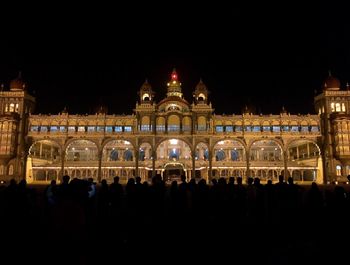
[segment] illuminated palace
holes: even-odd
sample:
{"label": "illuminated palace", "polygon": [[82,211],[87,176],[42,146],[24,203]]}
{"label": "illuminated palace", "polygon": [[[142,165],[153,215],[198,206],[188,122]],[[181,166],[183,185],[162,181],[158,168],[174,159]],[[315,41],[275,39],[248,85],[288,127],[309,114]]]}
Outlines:
{"label": "illuminated palace", "polygon": [[341,90],[339,80],[331,76],[325,80],[323,92],[315,97],[315,108],[318,115],[291,115],[284,110],[274,115],[255,115],[247,108],[239,115],[217,115],[209,101],[207,86],[200,80],[194,90],[192,104],[185,100],[177,74],[174,69],[167,85],[167,96],[159,102],[155,102],[152,87],[147,81],[141,86],[137,103],[132,115],[107,115],[103,108],[94,115],[73,115],[65,111],[56,115],[33,115],[35,104],[35,98],[27,92],[25,82],[19,77],[11,81],[9,90],[3,87],[0,96],[0,180],[14,178],[18,180],[24,178],[29,182],[43,180],[60,179],[64,174],[79,178],[93,177],[97,181],[105,179],[110,183],[114,176],[120,176],[123,182],[134,176],[140,176],[144,181],[156,174],[161,174],[165,180],[177,179],[182,173],[189,178],[204,178],[208,180],[221,177],[241,176],[245,179],[250,176],[276,181],[280,174],[286,178],[290,176],[299,182],[314,181],[321,183],[344,180],[349,173],[350,159],[349,141],[350,121],[349,115],[350,101],[350,90]]}

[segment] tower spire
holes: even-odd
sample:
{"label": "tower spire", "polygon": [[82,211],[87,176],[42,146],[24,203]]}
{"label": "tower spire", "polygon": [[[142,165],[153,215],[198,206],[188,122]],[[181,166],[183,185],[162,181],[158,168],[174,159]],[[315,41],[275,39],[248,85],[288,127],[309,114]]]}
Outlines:
{"label": "tower spire", "polygon": [[178,80],[178,75],[175,68],[174,68],[171,74],[171,78],[169,82],[167,84],[168,88],[167,89],[167,96],[174,96],[182,98],[183,94],[182,93],[181,84]]}

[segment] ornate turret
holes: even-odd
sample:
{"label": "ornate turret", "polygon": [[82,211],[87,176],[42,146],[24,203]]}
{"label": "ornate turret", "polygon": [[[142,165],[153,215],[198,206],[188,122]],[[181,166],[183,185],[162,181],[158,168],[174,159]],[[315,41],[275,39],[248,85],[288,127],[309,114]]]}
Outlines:
{"label": "ornate turret", "polygon": [[19,72],[17,77],[10,82],[10,91],[21,91],[25,90],[26,86],[25,82],[22,79],[21,72]]}
{"label": "ornate turret", "polygon": [[174,96],[176,96],[182,98],[183,96],[181,87],[181,83],[178,80],[178,76],[174,67],[172,74],[171,75],[171,79],[167,84],[168,87],[167,92],[167,97]]}
{"label": "ornate turret", "polygon": [[139,92],[140,99],[140,103],[143,104],[152,104],[154,99],[154,94],[155,94],[153,90],[152,89],[151,85],[149,84],[147,78],[144,83],[142,85]]}
{"label": "ornate turret", "polygon": [[193,95],[195,102],[195,104],[207,104],[208,100],[208,96],[209,92],[206,86],[203,82],[201,78],[200,80],[196,87],[194,93],[193,91]]}
{"label": "ornate turret", "polygon": [[340,90],[340,83],[339,79],[331,75],[331,73],[329,70],[329,75],[326,79],[324,83],[324,89],[327,90]]}

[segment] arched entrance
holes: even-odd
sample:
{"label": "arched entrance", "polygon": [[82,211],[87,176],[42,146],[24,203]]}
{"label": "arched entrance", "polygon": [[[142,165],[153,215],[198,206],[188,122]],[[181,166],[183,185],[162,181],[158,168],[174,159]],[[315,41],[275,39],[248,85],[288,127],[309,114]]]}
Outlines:
{"label": "arched entrance", "polygon": [[172,183],[170,182],[175,181],[180,182],[181,180],[181,176],[184,175],[185,175],[185,171],[184,166],[182,163],[168,163],[164,165],[163,178],[164,181],[167,182]]}
{"label": "arched entrance", "polygon": [[46,181],[54,179],[56,180],[59,172],[61,168],[61,154],[61,148],[57,142],[50,140],[40,140],[33,143],[29,149],[29,155],[27,161],[26,179],[29,184],[32,181]]}
{"label": "arched entrance", "polygon": [[[166,165],[170,164],[178,166],[173,170],[178,169],[179,166],[183,168],[184,172],[183,173],[188,177],[186,173],[190,172],[192,168],[192,159],[191,148],[188,143],[183,140],[179,139],[166,139],[159,144],[156,149],[156,156],[157,160],[155,165],[157,173],[164,174]],[[179,172],[172,174],[175,175],[179,175]]]}

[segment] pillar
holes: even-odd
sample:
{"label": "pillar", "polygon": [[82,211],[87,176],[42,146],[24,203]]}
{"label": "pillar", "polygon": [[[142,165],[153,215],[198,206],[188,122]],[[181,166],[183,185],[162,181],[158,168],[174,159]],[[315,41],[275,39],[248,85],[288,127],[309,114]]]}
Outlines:
{"label": "pillar", "polygon": [[248,152],[246,152],[246,181],[247,181],[251,174],[250,169],[250,156],[249,158],[250,151]]}
{"label": "pillar", "polygon": [[102,174],[101,168],[102,166],[102,151],[99,151],[98,154],[98,168],[97,181],[100,182],[101,182]]}
{"label": "pillar", "polygon": [[296,146],[297,158],[298,160],[299,158],[299,150],[298,146]]}
{"label": "pillar", "polygon": [[310,143],[307,143],[307,156],[309,159],[310,155]]}
{"label": "pillar", "polygon": [[152,152],[152,177],[154,177],[156,173],[155,165],[156,153],[153,149]]}
{"label": "pillar", "polygon": [[208,174],[210,181],[212,178],[212,160],[213,154],[212,156],[212,151],[209,151],[209,170]]}
{"label": "pillar", "polygon": [[135,177],[139,176],[139,151],[137,148],[135,151]]}
{"label": "pillar", "polygon": [[41,159],[42,155],[42,142],[40,142],[39,152],[39,156]]}
{"label": "pillar", "polygon": [[195,151],[192,151],[192,174],[191,178],[194,179],[195,177]]}
{"label": "pillar", "polygon": [[[285,150],[283,151],[283,155],[284,171],[284,179],[287,180],[288,176],[287,171],[288,173],[288,157],[287,150]],[[297,153],[298,155],[298,150]]]}
{"label": "pillar", "polygon": [[62,183],[62,178],[64,174],[64,167],[65,155],[65,151],[62,151],[61,154],[61,172],[59,176],[60,183],[61,181]]}

